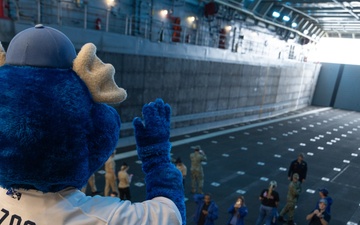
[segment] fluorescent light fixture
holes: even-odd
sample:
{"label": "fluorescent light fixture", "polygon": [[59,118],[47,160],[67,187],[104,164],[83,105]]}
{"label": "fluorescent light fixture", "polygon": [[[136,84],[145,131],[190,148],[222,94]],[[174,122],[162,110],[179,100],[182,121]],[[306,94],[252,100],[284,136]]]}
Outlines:
{"label": "fluorescent light fixture", "polygon": [[114,6],[114,2],[115,4],[114,0],[106,0],[106,3],[109,7]]}
{"label": "fluorescent light fixture", "polygon": [[297,28],[297,23],[293,22],[291,25],[291,27],[295,28],[296,26]]}
{"label": "fluorescent light fixture", "polygon": [[168,10],[164,9],[160,11],[160,16],[164,18],[168,15]]}
{"label": "fluorescent light fixture", "polygon": [[193,23],[194,22],[196,18],[193,16],[189,16],[188,18],[187,16],[187,20],[189,23]]}
{"label": "fluorescent light fixture", "polygon": [[276,18],[280,17],[280,13],[275,11],[272,13],[272,16]]}
{"label": "fluorescent light fixture", "polygon": [[232,26],[229,25],[225,27],[226,32],[227,32],[231,31],[232,27]]}
{"label": "fluorescent light fixture", "polygon": [[283,17],[283,21],[287,21],[286,22],[290,20],[290,17],[286,15],[284,16]]}

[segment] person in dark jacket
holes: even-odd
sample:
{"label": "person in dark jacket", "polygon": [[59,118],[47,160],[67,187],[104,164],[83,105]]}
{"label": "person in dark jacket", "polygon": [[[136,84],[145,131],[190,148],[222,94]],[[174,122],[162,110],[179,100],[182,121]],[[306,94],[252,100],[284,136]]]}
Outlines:
{"label": "person in dark jacket", "polygon": [[245,200],[243,196],[239,196],[236,201],[234,205],[233,203],[229,208],[228,211],[231,215],[227,224],[228,225],[244,225],[244,221],[245,215],[246,217],[248,213],[248,209],[245,204]]}
{"label": "person in dark jacket", "polygon": [[305,181],[308,169],[307,164],[304,160],[304,155],[301,153],[300,153],[297,158],[297,159],[292,161],[289,168],[288,173],[288,178],[291,182],[293,174],[297,173],[299,176],[299,182],[301,183]]}
{"label": "person in dark jacket", "polygon": [[208,193],[204,195],[202,194],[195,194],[194,197],[195,202],[197,205],[196,211],[193,219],[194,219],[195,224],[200,225],[215,225],[214,221],[218,219],[218,207],[215,202],[211,199],[211,195]]}

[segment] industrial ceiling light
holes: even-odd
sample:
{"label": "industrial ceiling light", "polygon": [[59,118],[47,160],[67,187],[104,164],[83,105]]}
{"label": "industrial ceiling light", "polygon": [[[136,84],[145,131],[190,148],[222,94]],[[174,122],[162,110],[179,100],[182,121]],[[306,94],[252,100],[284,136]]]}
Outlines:
{"label": "industrial ceiling light", "polygon": [[189,23],[193,23],[194,22],[196,18],[193,16],[189,16],[188,18],[187,16],[187,20]]}
{"label": "industrial ceiling light", "polygon": [[108,7],[110,7],[114,6],[114,2],[115,4],[114,0],[106,0],[106,3]]}
{"label": "industrial ceiling light", "polygon": [[233,26],[228,25],[226,26],[225,27],[226,32],[227,32],[231,31],[232,27]]}
{"label": "industrial ceiling light", "polygon": [[272,14],[273,17],[276,18],[280,17],[280,13],[276,11],[275,10]]}
{"label": "industrial ceiling light", "polygon": [[296,22],[292,22],[291,26],[292,28],[296,28],[298,24]]}
{"label": "industrial ceiling light", "polygon": [[307,29],[303,31],[303,32],[306,36],[309,32]]}
{"label": "industrial ceiling light", "polygon": [[160,15],[162,18],[166,18],[166,17],[168,14],[168,10],[164,9],[160,11]]}
{"label": "industrial ceiling light", "polygon": [[286,15],[284,15],[282,19],[284,20],[282,21],[288,22],[290,19],[290,17]]}

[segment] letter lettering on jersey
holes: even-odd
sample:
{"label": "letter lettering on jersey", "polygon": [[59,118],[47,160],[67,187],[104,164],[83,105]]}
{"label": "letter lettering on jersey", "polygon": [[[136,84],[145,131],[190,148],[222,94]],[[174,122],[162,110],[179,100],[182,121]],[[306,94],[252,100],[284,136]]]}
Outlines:
{"label": "letter lettering on jersey", "polygon": [[8,217],[9,213],[10,212],[4,209],[3,209],[0,211],[4,213],[5,214],[1,217],[0,222],[0,224],[2,224],[4,220]]}
{"label": "letter lettering on jersey", "polygon": [[[21,221],[22,221],[21,217],[15,214],[13,215],[12,215],[10,223],[10,225],[21,225]],[[16,219],[17,222],[16,223],[14,222]]]}
{"label": "letter lettering on jersey", "polygon": [[25,221],[24,225],[35,225],[37,224],[31,221],[27,220],[28,221]]}
{"label": "letter lettering on jersey", "polygon": [[[22,220],[21,217],[15,214],[11,216],[11,219],[9,225],[21,225]],[[10,214],[9,211],[3,208],[2,210],[1,208],[1,212],[5,213],[4,214],[0,219],[0,225],[2,225],[5,220],[9,215]],[[28,220],[24,222],[24,225],[35,225],[37,224],[31,221]]]}

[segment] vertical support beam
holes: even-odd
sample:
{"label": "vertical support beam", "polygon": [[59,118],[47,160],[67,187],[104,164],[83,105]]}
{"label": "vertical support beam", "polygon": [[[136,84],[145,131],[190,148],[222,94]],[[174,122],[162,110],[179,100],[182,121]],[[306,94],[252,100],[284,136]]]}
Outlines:
{"label": "vertical support beam", "polygon": [[344,68],[344,64],[341,64],[339,68],[338,74],[337,77],[334,88],[332,96],[330,102],[330,107],[334,107],[334,104],[336,100],[336,98],[340,84],[343,73]]}
{"label": "vertical support beam", "polygon": [[275,3],[271,3],[270,5],[263,15],[262,18],[264,18],[273,6],[274,4]]}
{"label": "vertical support beam", "polygon": [[107,9],[106,14],[106,32],[108,32],[109,27],[109,23],[110,9]]}
{"label": "vertical support beam", "polygon": [[87,29],[87,18],[88,8],[87,3],[85,3],[84,8],[84,29]]}
{"label": "vertical support beam", "polygon": [[58,0],[57,3],[57,24],[60,25],[61,25],[61,15],[60,17],[61,13],[61,4],[60,0]]}
{"label": "vertical support beam", "polygon": [[40,24],[41,22],[41,2],[40,1],[42,0],[37,0],[37,24]]}

